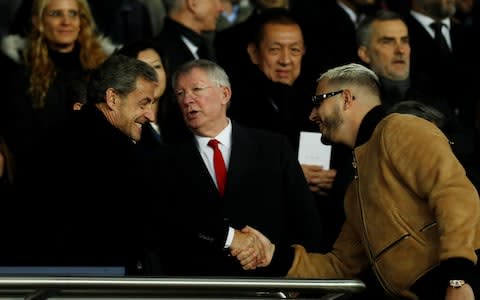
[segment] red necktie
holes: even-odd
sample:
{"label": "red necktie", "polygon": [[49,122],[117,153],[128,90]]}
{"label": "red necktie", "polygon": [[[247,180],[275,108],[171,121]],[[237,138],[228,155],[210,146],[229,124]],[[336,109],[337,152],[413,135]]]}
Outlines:
{"label": "red necktie", "polygon": [[208,142],[208,146],[212,147],[214,152],[213,160],[216,178],[219,192],[220,196],[223,196],[226,182],[226,174],[227,176],[226,166],[221,152],[218,146],[219,142],[218,140],[213,139]]}

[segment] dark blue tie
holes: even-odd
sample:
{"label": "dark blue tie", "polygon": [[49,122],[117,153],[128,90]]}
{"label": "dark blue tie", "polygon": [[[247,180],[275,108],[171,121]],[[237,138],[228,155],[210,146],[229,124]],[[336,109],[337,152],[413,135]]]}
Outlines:
{"label": "dark blue tie", "polygon": [[439,50],[443,58],[450,55],[450,49],[443,34],[442,33],[442,27],[445,25],[441,22],[434,22],[430,24],[430,27],[434,30],[435,36],[434,34],[434,39],[437,44]]}

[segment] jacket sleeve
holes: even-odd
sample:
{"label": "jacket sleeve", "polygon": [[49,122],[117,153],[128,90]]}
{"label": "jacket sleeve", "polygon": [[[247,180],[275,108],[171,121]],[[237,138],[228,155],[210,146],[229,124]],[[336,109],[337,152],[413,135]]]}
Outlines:
{"label": "jacket sleeve", "polygon": [[314,253],[308,253],[305,248],[299,245],[294,245],[295,249],[295,254],[292,266],[288,273],[287,277],[300,278],[351,278],[357,275],[368,266],[368,259],[364,251],[360,240],[349,222],[345,222],[339,236],[336,241],[331,252],[326,254]]}

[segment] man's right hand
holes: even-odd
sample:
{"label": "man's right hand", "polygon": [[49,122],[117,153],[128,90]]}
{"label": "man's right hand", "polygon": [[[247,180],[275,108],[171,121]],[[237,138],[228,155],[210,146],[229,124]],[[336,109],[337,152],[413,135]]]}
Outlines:
{"label": "man's right hand", "polygon": [[261,244],[264,251],[264,256],[259,259],[253,259],[251,251],[246,250],[242,251],[232,251],[231,254],[237,258],[242,266],[243,270],[252,270],[258,267],[265,267],[269,265],[273,257],[275,249],[275,245],[271,243],[269,239],[259,231],[249,226],[244,227],[241,232],[255,235],[257,239]]}
{"label": "man's right hand", "polygon": [[257,265],[260,261],[264,261],[265,257],[265,250],[263,245],[258,237],[252,232],[245,230],[248,226],[240,231],[235,229],[234,237],[232,242],[230,246],[230,252],[232,256],[236,256],[239,253],[243,253],[244,260],[245,264]]}

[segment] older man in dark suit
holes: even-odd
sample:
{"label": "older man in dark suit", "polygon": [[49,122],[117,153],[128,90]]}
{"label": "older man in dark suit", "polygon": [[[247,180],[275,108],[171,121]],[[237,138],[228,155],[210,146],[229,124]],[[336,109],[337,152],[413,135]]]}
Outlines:
{"label": "older man in dark suit", "polygon": [[[172,179],[172,194],[159,204],[163,207],[151,211],[165,212],[162,221],[169,220],[167,234],[170,241],[168,248],[164,247],[165,269],[168,274],[183,275],[248,275],[234,258],[229,255],[230,250],[244,246],[238,244],[243,234],[242,229],[247,225],[257,228],[279,243],[286,244],[293,242],[305,244],[310,250],[318,249],[321,241],[321,225],[312,197],[293,150],[284,136],[261,130],[244,128],[227,117],[226,112],[232,94],[228,77],[222,68],[209,60],[194,60],[180,67],[172,80],[176,96],[185,121],[192,133],[191,139],[175,147],[174,156],[171,160],[172,168],[169,172]],[[221,155],[226,174],[221,174],[217,158]],[[221,154],[211,146],[211,140],[216,140]]]}

